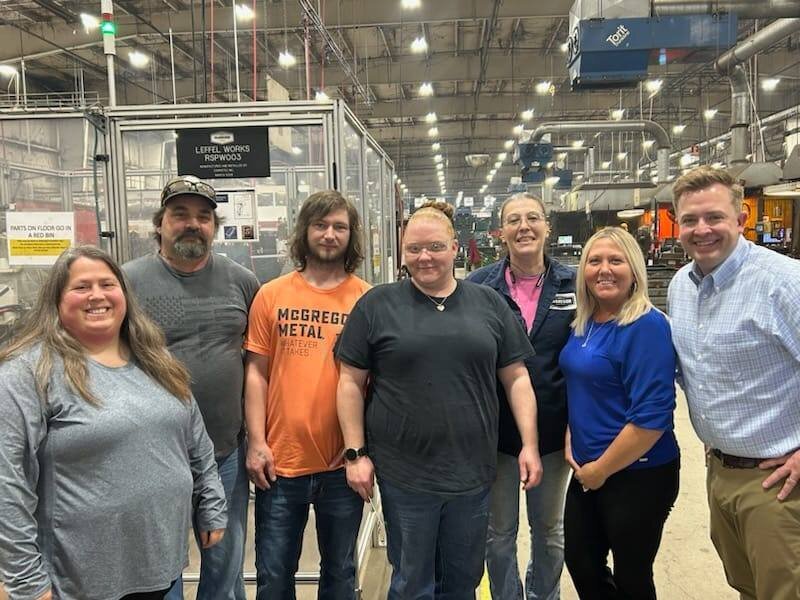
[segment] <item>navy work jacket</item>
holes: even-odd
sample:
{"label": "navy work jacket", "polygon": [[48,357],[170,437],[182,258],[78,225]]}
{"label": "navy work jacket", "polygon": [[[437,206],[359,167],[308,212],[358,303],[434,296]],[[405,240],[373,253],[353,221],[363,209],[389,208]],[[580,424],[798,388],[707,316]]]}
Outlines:
{"label": "navy work jacket", "polygon": [[[547,271],[529,338],[536,354],[525,361],[537,399],[538,418],[539,452],[543,455],[563,449],[567,422],[567,403],[565,382],[558,363],[559,354],[570,334],[570,324],[575,315],[575,271],[552,258],[545,256],[545,267]],[[505,278],[505,271],[509,264],[507,258],[470,273],[467,279],[493,288],[505,298],[522,328],[527,329],[519,308],[511,297]],[[500,402],[498,451],[515,456],[521,449],[521,439],[503,388],[498,381],[498,394]]]}

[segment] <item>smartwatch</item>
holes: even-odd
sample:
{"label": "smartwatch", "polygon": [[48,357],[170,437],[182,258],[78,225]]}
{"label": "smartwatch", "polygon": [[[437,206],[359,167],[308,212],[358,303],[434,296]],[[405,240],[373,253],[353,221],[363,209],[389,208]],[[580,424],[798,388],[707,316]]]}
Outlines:
{"label": "smartwatch", "polygon": [[344,459],[347,461],[354,461],[363,456],[367,456],[367,447],[362,447],[357,449],[353,448],[349,448],[345,449],[344,454]]}

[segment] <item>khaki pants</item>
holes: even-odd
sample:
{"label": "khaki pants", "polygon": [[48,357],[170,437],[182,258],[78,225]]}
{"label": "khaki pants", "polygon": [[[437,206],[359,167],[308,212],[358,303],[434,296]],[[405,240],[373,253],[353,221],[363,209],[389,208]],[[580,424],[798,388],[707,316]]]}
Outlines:
{"label": "khaki pants", "polygon": [[710,512],[710,527],[712,541],[723,563],[728,583],[740,593],[743,600],[797,600],[800,596],[800,487],[795,489],[785,501],[779,502],[776,497],[782,483],[764,491],[761,485],[770,472],[758,469],[727,469],[715,455],[708,455],[707,487]]}

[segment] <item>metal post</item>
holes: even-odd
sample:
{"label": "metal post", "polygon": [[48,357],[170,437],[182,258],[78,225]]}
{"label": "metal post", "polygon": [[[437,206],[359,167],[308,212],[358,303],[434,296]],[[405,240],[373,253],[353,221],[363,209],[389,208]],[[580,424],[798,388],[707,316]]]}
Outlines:
{"label": "metal post", "polygon": [[171,27],[169,29],[170,57],[171,59],[172,92],[173,94],[173,104],[177,104],[176,91],[175,68],[174,52],[173,37],[173,31]]}
{"label": "metal post", "polygon": [[234,39],[234,55],[236,78],[236,92],[237,102],[241,102],[240,87],[239,62],[238,41],[238,34],[236,12],[236,0],[232,4],[233,27]]}

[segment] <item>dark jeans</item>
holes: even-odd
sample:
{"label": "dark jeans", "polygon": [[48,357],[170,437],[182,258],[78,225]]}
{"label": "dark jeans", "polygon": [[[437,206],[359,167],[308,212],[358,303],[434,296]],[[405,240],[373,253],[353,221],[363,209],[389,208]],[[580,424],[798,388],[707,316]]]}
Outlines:
{"label": "dark jeans", "polygon": [[292,478],[278,477],[269,490],[256,490],[255,505],[255,544],[258,600],[295,600],[295,575],[297,571],[310,504],[314,504],[318,545],[321,559],[318,598],[322,600],[354,600],[356,587],[354,555],[356,540],[363,513],[363,500],[347,486],[344,469]]}
{"label": "dark jeans", "polygon": [[387,531],[388,559],[393,568],[388,600],[473,600],[483,572],[489,505],[489,486],[476,494],[461,496],[444,496],[410,491],[379,479],[383,510]]}
{"label": "dark jeans", "polygon": [[[565,513],[565,554],[566,564],[580,598],[584,600],[655,600],[656,594],[653,578],[653,564],[659,547],[664,524],[677,496],[679,484],[679,460],[651,468],[621,471],[611,476],[602,487],[595,491],[584,492],[580,483],[574,477],[568,489]],[[614,572],[609,569],[607,559],[609,550],[613,554]]]}

